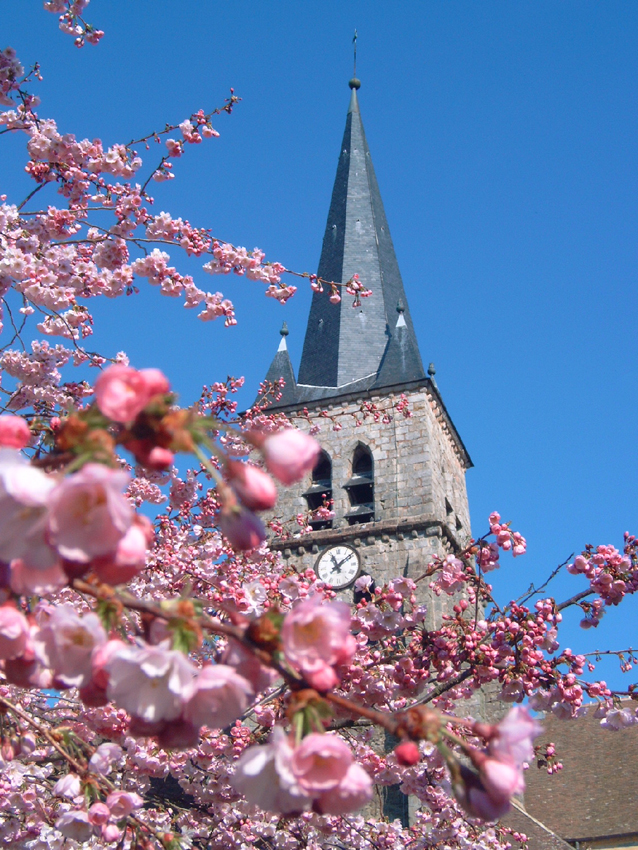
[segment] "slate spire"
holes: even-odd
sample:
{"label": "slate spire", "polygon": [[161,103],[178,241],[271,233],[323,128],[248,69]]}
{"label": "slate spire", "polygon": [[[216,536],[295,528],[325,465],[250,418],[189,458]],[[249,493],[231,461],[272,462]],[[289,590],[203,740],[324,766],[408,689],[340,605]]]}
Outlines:
{"label": "slate spire", "polygon": [[[351,298],[343,290],[341,304],[331,305],[328,292],[313,294],[297,385],[298,401],[315,397],[333,397],[352,390],[395,385],[425,377],[406,297],[360,115],[357,94],[360,82],[355,78],[349,82],[352,91],[318,271],[319,277],[344,283],[357,272],[363,284],[374,293],[354,309]],[[397,303],[402,303],[401,321],[397,322]]]}
{"label": "slate spire", "polygon": [[268,383],[273,384],[282,380],[285,383],[281,392],[281,397],[275,406],[281,406],[289,404],[294,404],[297,399],[297,390],[294,372],[287,348],[286,338],[290,332],[285,321],[280,332],[281,338],[279,346],[264,380]]}

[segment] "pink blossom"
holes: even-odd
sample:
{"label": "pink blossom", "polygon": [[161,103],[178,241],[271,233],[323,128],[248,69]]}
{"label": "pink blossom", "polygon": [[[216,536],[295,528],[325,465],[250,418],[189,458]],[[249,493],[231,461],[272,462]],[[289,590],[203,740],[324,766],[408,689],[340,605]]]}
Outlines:
{"label": "pink blossom", "polygon": [[264,526],[260,519],[250,511],[237,506],[223,507],[218,516],[219,526],[222,533],[227,539],[233,548],[242,551],[249,551],[258,547],[265,539],[266,535]]}
{"label": "pink blossom", "polygon": [[353,761],[351,749],[339,736],[329,733],[325,734],[311,733],[305,737],[293,753],[291,764],[292,770],[301,788],[312,797],[335,788],[342,781]]}
{"label": "pink blossom", "polygon": [[80,810],[72,810],[64,813],[55,823],[56,827],[65,837],[81,843],[88,841],[93,833],[93,828],[89,820],[87,812]]}
{"label": "pink blossom", "polygon": [[115,822],[109,822],[104,824],[103,825],[101,831],[102,838],[107,843],[114,843],[120,839],[122,831]]}
{"label": "pink blossom", "polygon": [[25,616],[10,604],[0,605],[0,659],[7,659],[16,658],[23,655],[26,647],[29,634],[29,625]]}
{"label": "pink blossom", "polygon": [[109,679],[107,666],[112,658],[120,651],[127,648],[127,644],[118,639],[108,640],[108,641],[93,652],[92,657],[92,670],[90,682],[81,688],[80,697],[85,704],[92,706],[101,706],[107,703],[107,690]]}
{"label": "pink blossom", "polygon": [[319,443],[312,437],[299,430],[290,428],[266,436],[253,431],[250,437],[263,453],[266,464],[270,472],[283,484],[290,485],[300,480],[304,474],[314,468],[321,450]]}
{"label": "pink blossom", "polygon": [[507,813],[510,807],[509,798],[500,797],[492,797],[484,786],[478,774],[461,764],[460,769],[461,781],[453,786],[454,794],[461,805],[470,816],[490,822],[497,820]]}
{"label": "pink blossom", "polygon": [[361,808],[372,798],[373,784],[371,778],[362,766],[353,762],[348,768],[340,783],[330,790],[320,795],[316,805],[321,813],[333,815],[344,815],[356,811]]}
{"label": "pink blossom", "polygon": [[151,439],[128,439],[124,444],[126,449],[133,454],[137,463],[146,468],[155,471],[163,471],[172,465],[174,461],[174,454],[170,449],[155,445]]}
{"label": "pink blossom", "polygon": [[123,749],[118,745],[111,742],[106,742],[99,745],[91,757],[89,763],[90,768],[96,773],[106,776],[111,771],[112,763],[120,760],[123,755]]}
{"label": "pink blossom", "polygon": [[489,543],[480,550],[478,557],[479,564],[483,572],[487,572],[500,568],[498,545],[495,543]]}
{"label": "pink blossom", "polygon": [[55,606],[43,624],[34,636],[36,655],[42,664],[52,669],[57,681],[68,687],[81,687],[89,683],[92,673],[92,653],[107,642],[107,635],[97,615],[91,613],[80,616],[70,603]]}
{"label": "pink blossom", "polygon": [[222,659],[223,663],[241,671],[242,678],[248,681],[251,687],[253,697],[265,690],[277,679],[278,675],[272,668],[262,665],[255,655],[236,641],[230,639]]}
{"label": "pink blossom", "polygon": [[517,765],[521,765],[533,757],[533,739],[541,733],[543,727],[530,714],[526,707],[514,706],[496,727],[496,736],[490,740],[488,751],[495,759],[508,760]]}
{"label": "pink blossom", "polygon": [[32,687],[44,689],[53,687],[53,678],[49,670],[40,663],[35,654],[33,637],[38,628],[32,625],[23,656],[5,660],[3,666],[6,679],[9,683],[26,688]]}
{"label": "pink blossom", "polygon": [[417,744],[412,741],[404,741],[396,746],[394,750],[395,755],[399,764],[405,766],[412,766],[416,764],[420,761],[421,755]]}
{"label": "pink blossom", "polygon": [[88,810],[88,819],[91,824],[95,826],[100,826],[107,823],[111,817],[111,812],[109,808],[105,803],[97,802],[92,804]]}
{"label": "pink blossom", "polygon": [[122,423],[131,422],[144,409],[152,397],[165,394],[171,389],[168,380],[159,369],[146,369],[139,371],[121,364],[114,364],[105,370],[98,378],[95,384],[96,403],[100,411],[109,418]]}
{"label": "pink blossom", "polygon": [[240,610],[251,615],[259,616],[264,610],[264,604],[268,597],[268,592],[260,580],[245,583],[242,587],[244,594],[244,599],[239,605]]}
{"label": "pink blossom", "polygon": [[57,560],[55,553],[45,540],[47,504],[55,483],[54,479],[29,464],[18,452],[11,449],[0,449],[0,560],[8,562],[20,557],[33,567],[45,569],[51,567]]}
{"label": "pink blossom", "polygon": [[56,796],[65,797],[72,799],[78,796],[81,791],[81,781],[79,776],[73,773],[68,773],[60,778],[53,787],[53,792]]}
{"label": "pink blossom", "polygon": [[20,450],[25,447],[29,442],[31,438],[31,434],[28,423],[21,417],[8,414],[4,414],[0,416],[0,447],[7,447]]}
{"label": "pink blossom", "polygon": [[267,510],[273,507],[277,499],[277,489],[271,477],[258,467],[251,464],[234,461],[230,461],[227,465],[228,476],[234,490],[243,505],[252,511],[260,511]]}
{"label": "pink blossom", "polygon": [[140,808],[144,802],[143,798],[135,792],[113,791],[107,796],[106,803],[111,813],[112,817],[116,820],[128,817],[134,810]]}
{"label": "pink blossom", "polygon": [[96,559],[90,565],[100,581],[115,585],[127,582],[145,568],[149,533],[152,540],[152,526],[148,518],[135,514],[133,523],[123,537],[119,540],[115,552],[111,555]]}
{"label": "pink blossom", "polygon": [[130,646],[116,652],[106,665],[109,676],[107,691],[109,699],[135,717],[151,723],[173,720],[181,715],[183,707],[192,694],[196,668],[181,652],[160,646]]}
{"label": "pink blossom", "polygon": [[193,695],[185,705],[183,717],[197,727],[205,725],[212,728],[223,728],[235,721],[246,709],[252,690],[250,683],[236,672],[233,668],[223,664],[204,666],[195,680]]}
{"label": "pink blossom", "polygon": [[339,677],[333,668],[328,664],[319,662],[315,669],[309,670],[304,673],[310,687],[322,693],[329,691],[336,687],[339,683]]}
{"label": "pink blossom", "polygon": [[56,562],[51,566],[45,569],[41,569],[31,566],[20,559],[16,559],[11,562],[10,586],[13,592],[19,595],[41,595],[54,592],[68,584],[68,578],[60,563]]}
{"label": "pink blossom", "polygon": [[144,408],[149,400],[148,384],[143,375],[133,368],[115,363],[102,372],[95,383],[96,402],[99,410],[107,417],[117,422],[124,423],[132,421]]}
{"label": "pink blossom", "polygon": [[[314,595],[307,599],[296,603],[284,619],[281,634],[284,653],[289,662],[308,677],[316,677],[316,683],[318,687],[330,679],[331,668],[335,665],[350,662],[356,648],[356,642],[350,633],[351,619],[350,608],[346,603],[338,601],[323,602],[319,595]],[[327,687],[333,687],[336,683],[336,679]]]}
{"label": "pink blossom", "polygon": [[521,767],[512,763],[487,757],[480,766],[480,776],[486,791],[493,802],[508,801],[515,794],[523,792],[525,786]]}
{"label": "pink blossom", "polygon": [[114,552],[133,522],[133,510],[122,492],[128,482],[127,473],[94,463],[88,463],[78,472],[66,477],[52,492],[49,499],[48,527],[50,540],[64,558],[74,562],[87,563],[93,559]]}
{"label": "pink blossom", "polygon": [[433,583],[434,589],[439,588],[451,595],[463,587],[464,583],[464,565],[462,561],[452,555],[448,555],[442,563],[440,572]]}
{"label": "pink blossom", "polygon": [[170,384],[166,376],[159,369],[153,368],[139,370],[139,374],[143,379],[149,399],[157,395],[164,395],[170,391]]}
{"label": "pink blossom", "polygon": [[245,797],[248,802],[264,810],[288,814],[301,812],[310,808],[312,800],[301,787],[291,767],[293,748],[281,727],[274,727],[269,744],[250,747],[242,753],[230,782],[234,789]]}

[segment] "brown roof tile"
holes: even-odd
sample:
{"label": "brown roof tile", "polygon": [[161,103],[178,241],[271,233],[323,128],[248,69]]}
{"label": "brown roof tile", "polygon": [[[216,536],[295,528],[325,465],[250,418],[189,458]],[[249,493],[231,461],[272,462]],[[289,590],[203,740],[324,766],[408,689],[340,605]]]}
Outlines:
{"label": "brown roof tile", "polygon": [[607,836],[638,834],[638,727],[615,731],[601,728],[592,708],[587,715],[575,720],[560,720],[551,714],[543,720],[544,732],[537,742],[555,742],[557,755],[565,768],[551,776],[532,764],[526,774],[525,809],[531,815],[567,841],[585,841]]}

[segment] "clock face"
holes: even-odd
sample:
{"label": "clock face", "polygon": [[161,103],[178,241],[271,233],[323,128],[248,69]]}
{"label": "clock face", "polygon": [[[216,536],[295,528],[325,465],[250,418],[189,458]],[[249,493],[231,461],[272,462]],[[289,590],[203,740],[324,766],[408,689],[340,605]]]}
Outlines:
{"label": "clock face", "polygon": [[326,550],[320,555],[316,563],[315,570],[320,580],[336,589],[344,588],[353,582],[359,574],[360,567],[359,556],[355,550],[345,545],[337,545]]}

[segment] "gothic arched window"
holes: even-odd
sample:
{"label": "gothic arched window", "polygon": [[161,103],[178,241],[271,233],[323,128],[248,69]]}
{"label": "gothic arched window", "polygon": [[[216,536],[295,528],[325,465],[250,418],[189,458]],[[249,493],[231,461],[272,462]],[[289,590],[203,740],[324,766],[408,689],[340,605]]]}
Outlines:
{"label": "gothic arched window", "polygon": [[[332,463],[328,453],[322,450],[312,473],[312,483],[310,487],[304,494],[309,511],[315,511],[326,503],[332,501]],[[332,527],[332,520],[319,517],[309,520],[313,531]]]}
{"label": "gothic arched window", "polygon": [[350,502],[350,508],[346,514],[347,521],[351,525],[370,522],[374,520],[374,471],[372,454],[366,446],[359,444],[354,451],[352,463],[352,476],[344,486],[348,494]]}

